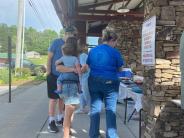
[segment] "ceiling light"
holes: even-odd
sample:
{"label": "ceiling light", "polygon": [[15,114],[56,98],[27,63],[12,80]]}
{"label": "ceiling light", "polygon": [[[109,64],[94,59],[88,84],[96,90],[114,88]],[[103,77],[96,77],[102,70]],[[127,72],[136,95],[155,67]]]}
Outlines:
{"label": "ceiling light", "polygon": [[124,2],[123,0],[123,3],[121,7],[117,9],[117,12],[120,13],[126,13],[130,11],[130,8],[129,10],[126,6],[125,8]]}

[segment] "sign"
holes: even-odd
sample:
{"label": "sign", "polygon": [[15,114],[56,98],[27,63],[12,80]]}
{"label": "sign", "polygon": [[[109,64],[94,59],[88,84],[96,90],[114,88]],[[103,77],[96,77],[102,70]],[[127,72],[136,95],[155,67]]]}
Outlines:
{"label": "sign", "polygon": [[142,50],[141,54],[142,64],[144,65],[151,66],[155,65],[155,40],[156,24],[156,16],[154,16],[144,22],[142,26],[142,45],[141,43]]}

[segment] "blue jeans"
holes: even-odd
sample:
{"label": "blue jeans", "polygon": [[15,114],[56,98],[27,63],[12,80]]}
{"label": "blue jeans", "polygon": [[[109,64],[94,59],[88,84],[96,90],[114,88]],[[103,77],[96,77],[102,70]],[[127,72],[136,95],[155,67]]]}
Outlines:
{"label": "blue jeans", "polygon": [[116,107],[118,94],[119,82],[118,80],[112,80],[104,79],[100,77],[94,77],[90,76],[88,81],[89,86],[89,90],[91,98],[91,104],[90,123],[90,127],[89,134],[90,138],[98,138],[99,136],[100,117],[101,107],[103,99],[105,103],[106,117],[106,138],[118,138],[117,132],[116,121]]}
{"label": "blue jeans", "polygon": [[85,78],[81,79],[80,83],[81,81],[81,85],[82,93],[80,95],[80,108],[81,110],[84,109],[85,106],[89,106],[90,104],[90,98],[88,84],[88,78]]}

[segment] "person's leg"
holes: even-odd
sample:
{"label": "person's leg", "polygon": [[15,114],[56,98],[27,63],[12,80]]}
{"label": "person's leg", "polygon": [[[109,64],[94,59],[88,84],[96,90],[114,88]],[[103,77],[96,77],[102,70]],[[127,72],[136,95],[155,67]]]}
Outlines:
{"label": "person's leg", "polygon": [[56,125],[55,120],[56,122],[55,115],[55,109],[57,101],[56,99],[49,99],[49,123],[48,128],[49,132],[55,133],[59,131]]}
{"label": "person's leg", "polygon": [[79,109],[74,113],[83,113],[83,112],[85,105],[85,101],[84,94],[82,93],[80,93],[79,97],[80,103],[79,107],[80,105]]}
{"label": "person's leg", "polygon": [[56,99],[49,99],[49,116],[54,117],[55,115],[55,109],[57,101]]}
{"label": "person's leg", "polygon": [[69,133],[70,133],[71,122],[74,110],[75,110],[76,106],[72,105],[65,105],[65,114],[63,126],[64,133],[63,138],[69,138],[70,137]]}
{"label": "person's leg", "polygon": [[62,99],[59,99],[58,102],[58,112],[56,124],[58,126],[62,126],[63,125],[64,115],[64,106],[65,108],[64,103]]}
{"label": "person's leg", "polygon": [[57,91],[60,92],[61,92],[62,88],[61,84],[57,84]]}
{"label": "person's leg", "polygon": [[84,92],[85,103],[86,101],[86,106],[90,106],[90,97],[88,85],[88,79],[85,79],[82,86],[82,91],[84,91],[83,94]]}
{"label": "person's leg", "polygon": [[111,87],[110,89],[104,92],[105,110],[106,108],[106,126],[107,124],[106,130],[107,128],[106,134],[106,138],[118,138],[117,132],[116,121],[116,108],[117,102],[118,92],[115,92],[115,89],[114,91]]}
{"label": "person's leg", "polygon": [[48,130],[51,132],[58,132],[58,128],[56,127],[55,120],[55,111],[57,100],[60,97],[55,93],[54,92],[57,88],[56,83],[57,77],[53,75],[52,76],[51,74],[47,76],[47,87],[48,91],[46,92],[48,92],[49,104],[48,115],[49,113],[49,121]]}
{"label": "person's leg", "polygon": [[84,113],[84,109],[86,105],[86,102],[84,93],[83,88],[82,80],[81,78],[80,85],[81,86],[78,85],[79,88],[80,86],[79,91],[80,91],[79,95],[80,105],[78,106],[80,106],[78,110],[75,111],[75,113]]}
{"label": "person's leg", "polygon": [[101,94],[98,90],[99,86],[98,82],[94,81],[93,77],[92,79],[89,79],[89,85],[91,100],[91,104],[90,119],[90,125],[89,134],[90,138],[98,138],[99,136],[99,132],[100,120],[100,116],[102,101],[103,98]]}

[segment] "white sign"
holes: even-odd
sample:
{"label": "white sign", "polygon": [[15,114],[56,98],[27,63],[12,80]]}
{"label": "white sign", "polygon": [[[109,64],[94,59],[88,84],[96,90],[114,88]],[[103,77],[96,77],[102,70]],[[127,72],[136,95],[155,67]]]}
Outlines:
{"label": "white sign", "polygon": [[141,53],[142,57],[142,64],[144,65],[151,66],[155,65],[155,40],[156,24],[156,16],[154,16],[144,22],[142,26],[142,45],[141,43],[142,51]]}

